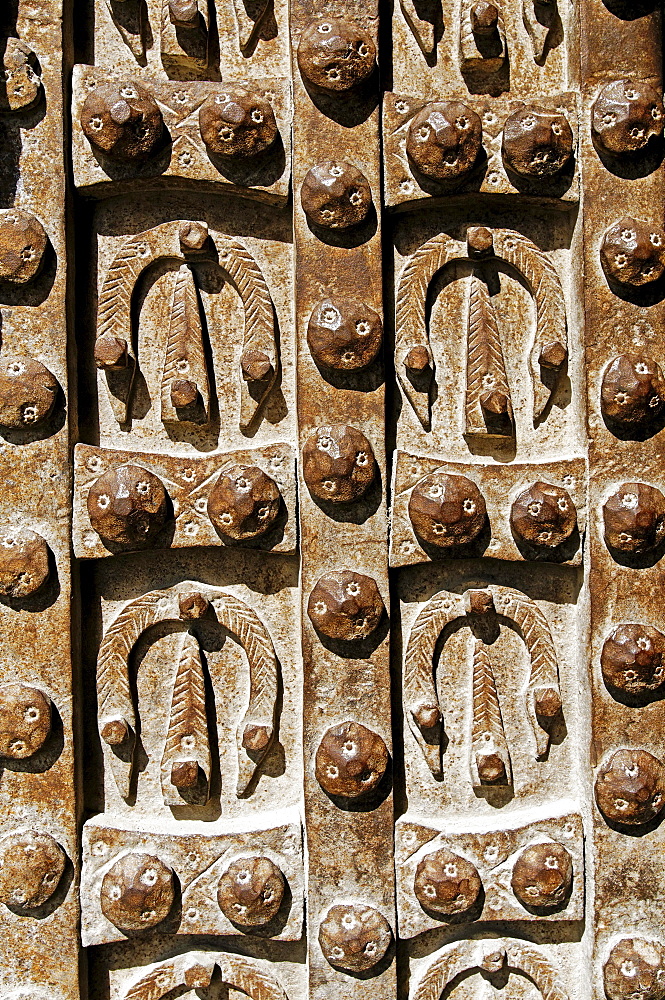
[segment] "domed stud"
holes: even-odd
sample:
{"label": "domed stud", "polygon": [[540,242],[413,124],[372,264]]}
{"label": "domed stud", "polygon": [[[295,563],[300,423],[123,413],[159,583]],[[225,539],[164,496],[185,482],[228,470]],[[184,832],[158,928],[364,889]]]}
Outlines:
{"label": "domed stud", "polygon": [[595,782],[595,797],[599,810],[608,821],[627,826],[639,826],[649,822],[659,815],[665,804],[665,768],[660,760],[648,752],[640,749],[623,748],[614,752],[600,767]]}
{"label": "domed stud", "polygon": [[537,549],[550,550],[560,546],[571,537],[577,525],[577,513],[576,508],[569,494],[565,489],[542,482],[536,482],[521,492],[512,504],[510,518],[510,525],[515,537],[524,543]]}
{"label": "domed stud", "polygon": [[349,570],[342,569],[331,572],[320,578],[311,592],[308,602],[308,615],[316,630],[331,639],[351,642],[366,639],[376,630],[385,612],[385,606],[374,578]]}
{"label": "domed stud", "polygon": [[247,88],[233,87],[209,96],[202,104],[199,113],[199,122],[201,137],[210,153],[236,159],[244,159],[256,156],[268,150],[276,140],[278,133],[274,112],[269,101]]}
{"label": "domed stud", "polygon": [[29,429],[45,422],[52,413],[59,390],[59,383],[49,370],[41,363],[27,356],[0,356],[0,427],[15,429]]}
{"label": "domed stud", "polygon": [[318,18],[309,22],[303,31],[297,48],[297,59],[301,74],[311,84],[326,91],[347,92],[364,83],[373,73],[376,62],[376,48],[370,36],[355,22],[339,18]]}
{"label": "domed stud", "polygon": [[374,908],[361,903],[332,906],[328,911],[320,924],[318,938],[323,955],[332,966],[353,972],[363,972],[375,967],[385,955],[392,941],[392,931],[386,918]]}
{"label": "domed stud", "polygon": [[88,494],[87,507],[91,525],[103,541],[126,548],[142,548],[150,544],[166,523],[168,514],[168,494],[158,477],[143,468],[133,465],[124,465],[108,470],[94,482]]}
{"label": "domed stud", "polygon": [[383,778],[388,766],[389,756],[387,747],[381,736],[357,722],[347,721],[331,728],[326,731],[317,750],[315,760],[315,775],[322,788],[328,795],[348,800],[354,800],[367,795],[376,789]]}
{"label": "domed stud", "polygon": [[446,848],[442,848],[426,855],[418,864],[414,880],[414,891],[417,899],[424,910],[447,918],[469,913],[477,903],[482,890],[482,881],[474,864]]}
{"label": "domed stud", "polygon": [[654,422],[661,416],[665,407],[665,382],[659,365],[649,357],[637,354],[624,354],[613,359],[603,373],[601,389],[601,411],[606,421],[613,426],[622,430],[638,432],[647,431]]}
{"label": "domed stud", "polygon": [[303,448],[303,476],[310,493],[318,499],[331,503],[350,503],[359,500],[376,480],[376,463],[373,450],[367,438],[355,428],[345,425],[330,425],[317,428],[308,438]]}
{"label": "domed stud", "polygon": [[609,1000],[665,1000],[665,950],[660,943],[642,938],[621,938],[612,948],[603,969],[603,974],[605,993]]}
{"label": "domed stud", "polygon": [[34,280],[42,269],[48,244],[48,237],[42,224],[34,215],[18,209],[0,210],[0,281],[19,286],[25,285]]}
{"label": "domed stud", "polygon": [[162,114],[158,104],[146,88],[132,80],[119,83],[100,84],[88,94],[82,108],[80,121],[84,133],[94,149],[119,162],[140,164],[155,154],[162,140],[164,129]]}
{"label": "domed stud", "polygon": [[624,217],[608,228],[603,237],[600,250],[601,265],[608,280],[628,289],[638,289],[661,279],[665,270],[665,234],[661,227],[628,217]]}
{"label": "domed stud", "polygon": [[406,148],[409,159],[418,172],[436,181],[445,182],[461,181],[470,174],[477,162],[482,144],[482,124],[478,115],[463,103],[455,101],[429,103],[411,120],[407,136]]}
{"label": "domed stud", "polygon": [[514,865],[511,880],[511,887],[516,897],[527,910],[532,910],[549,912],[561,909],[566,905],[571,892],[573,876],[573,860],[567,849],[557,842],[543,842],[528,846],[519,855]]}
{"label": "domed stud", "polygon": [[174,883],[173,872],[158,857],[138,852],[129,852],[115,862],[104,875],[101,888],[101,908],[104,916],[120,930],[126,932],[142,931],[156,926],[168,916],[174,902]]}
{"label": "domed stud", "polygon": [[416,534],[426,542],[442,549],[451,550],[472,543],[483,530],[486,520],[486,506],[485,501],[477,486],[465,476],[453,475],[442,472],[436,472],[422,478],[413,489],[408,506],[409,516]]}
{"label": "domed stud", "polygon": [[665,680],[665,636],[657,629],[647,625],[631,623],[617,625],[605,640],[602,650],[600,660],[603,678],[608,687],[631,696],[639,696],[659,690]]}
{"label": "domed stud", "polygon": [[539,108],[526,106],[513,113],[505,122],[503,131],[502,150],[504,161],[513,172],[521,177],[533,179],[553,177],[562,172],[570,164],[573,153],[573,134],[567,119],[563,114],[550,112]]}
{"label": "domed stud", "polygon": [[363,172],[349,162],[342,160],[332,160],[319,163],[309,169],[301,185],[301,202],[303,210],[311,223],[327,229],[341,230],[360,225],[367,217],[372,205],[372,192],[368,181]]}
{"label": "domed stud", "polygon": [[665,113],[660,95],[646,82],[622,79],[608,83],[602,88],[593,104],[591,114],[591,129],[594,142],[603,152],[620,157],[632,156],[643,151],[652,140],[663,135]]}
{"label": "domed stud", "polygon": [[256,466],[239,466],[226,470],[219,476],[210,493],[207,508],[208,515],[216,530],[222,535],[234,541],[245,541],[260,538],[273,527],[280,513],[282,502],[280,490],[274,480]]}
{"label": "domed stud", "polygon": [[283,900],[285,891],[285,879],[279,867],[266,856],[253,856],[239,859],[232,862],[221,877],[217,888],[217,899],[220,909],[231,922],[243,928],[263,927],[277,915]]}
{"label": "domed stud", "polygon": [[604,532],[605,541],[609,548],[623,553],[642,554],[653,552],[659,545],[665,536],[665,497],[661,491],[655,487],[641,483],[624,483],[609,497],[603,506]]}
{"label": "domed stud", "polygon": [[0,686],[0,756],[14,760],[22,760],[32,756],[42,749],[51,732],[52,718],[51,700],[41,691],[30,685],[19,683],[11,683]]}
{"label": "domed stud", "polygon": [[27,528],[12,528],[6,526],[0,529],[0,596],[11,599],[22,599],[37,593],[50,577],[49,548],[47,543],[41,535]]}
{"label": "domed stud", "polygon": [[368,306],[355,300],[343,298],[328,299],[318,302],[310,316],[307,332],[307,340],[313,359],[323,367],[344,372],[364,369],[374,361],[381,348],[383,333],[383,326],[380,316]]}
{"label": "domed stud", "polygon": [[33,830],[11,832],[0,839],[0,901],[10,909],[27,910],[39,909],[51,899],[60,884],[67,862],[66,854],[53,837],[46,833]]}

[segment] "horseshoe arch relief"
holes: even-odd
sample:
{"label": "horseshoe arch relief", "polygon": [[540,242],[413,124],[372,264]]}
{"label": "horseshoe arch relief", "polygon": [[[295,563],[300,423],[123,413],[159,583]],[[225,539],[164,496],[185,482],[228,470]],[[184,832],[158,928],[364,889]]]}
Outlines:
{"label": "horseshoe arch relief", "polygon": [[0,982],[5,1000],[236,1000],[665,1000],[665,615],[660,598],[665,554],[665,216],[662,12],[655,0],[333,0],[6,0],[0,6],[0,626]]}

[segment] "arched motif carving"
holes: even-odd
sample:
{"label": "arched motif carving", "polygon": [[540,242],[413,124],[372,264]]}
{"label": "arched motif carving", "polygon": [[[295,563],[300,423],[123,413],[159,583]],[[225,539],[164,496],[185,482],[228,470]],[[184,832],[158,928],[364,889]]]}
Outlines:
{"label": "arched motif carving", "polygon": [[236,955],[222,953],[191,952],[153,965],[125,992],[123,1000],[159,1000],[178,987],[203,988],[210,984],[215,968],[219,969],[223,983],[234,988],[254,1000],[288,1000],[287,995],[277,981],[254,962]]}

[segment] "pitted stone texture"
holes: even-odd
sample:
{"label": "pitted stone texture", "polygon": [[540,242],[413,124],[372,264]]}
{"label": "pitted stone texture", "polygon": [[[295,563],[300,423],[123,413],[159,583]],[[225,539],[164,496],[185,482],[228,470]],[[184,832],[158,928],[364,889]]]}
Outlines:
{"label": "pitted stone texture", "polygon": [[436,472],[422,478],[413,489],[408,506],[409,516],[415,531],[424,541],[442,548],[449,549],[471,543],[482,532],[486,519],[486,506],[485,501],[477,486],[465,476],[453,475],[442,472]]}
{"label": "pitted stone texture", "polygon": [[650,822],[660,813],[665,803],[665,768],[660,760],[645,750],[630,748],[623,748],[614,752],[600,767],[595,781],[595,796],[598,807],[607,820],[623,825],[637,826]]}
{"label": "pitted stone texture", "polygon": [[486,0],[478,0],[478,2],[474,3],[470,11],[471,24],[474,35],[482,37],[492,36],[497,30],[499,18],[499,12],[495,4],[491,3]]}
{"label": "pitted stone texture", "polygon": [[328,229],[346,229],[360,224],[366,219],[372,205],[372,192],[368,181],[362,171],[352,164],[343,160],[332,160],[319,163],[309,169],[301,185],[301,202],[303,210],[312,223]]}
{"label": "pitted stone texture", "polygon": [[569,494],[565,489],[542,482],[536,482],[520,493],[512,505],[510,517],[510,523],[514,534],[523,541],[539,548],[555,548],[570,538],[577,524],[577,511]]}
{"label": "pitted stone texture", "polygon": [[634,154],[644,149],[651,140],[662,135],[665,115],[661,98],[649,84],[643,81],[623,79],[611,82],[602,88],[592,106],[591,121],[592,134],[597,145],[607,152],[617,156]]}
{"label": "pitted stone texture", "polygon": [[366,795],[379,785],[388,767],[389,755],[385,742],[378,734],[357,722],[347,721],[331,728],[325,733],[317,750],[315,761],[315,773],[320,786],[330,795],[352,800]]}
{"label": "pitted stone texture", "polygon": [[373,578],[350,570],[342,569],[327,574],[319,579],[311,593],[308,602],[308,615],[312,623],[318,631],[329,638],[347,641],[361,640],[370,636],[376,629],[383,616],[385,609],[377,584]]}
{"label": "pitted stone texture", "polygon": [[254,856],[235,860],[231,863],[220,879],[217,892],[217,899],[221,910],[232,923],[245,927],[257,927],[267,925],[276,915],[284,898],[285,886],[284,876],[278,866],[270,859],[264,856]]}
{"label": "pitted stone texture", "polygon": [[442,848],[425,856],[418,864],[414,880],[414,892],[422,908],[445,917],[450,917],[465,913],[472,909],[477,902],[482,889],[482,881],[475,866],[469,861],[446,848]]}
{"label": "pitted stone texture", "polygon": [[101,909],[107,919],[119,929],[126,932],[139,931],[154,927],[168,916],[174,901],[174,887],[173,872],[157,857],[138,852],[126,854],[114,863],[104,876],[101,888]]}
{"label": "pitted stone texture", "polygon": [[607,546],[622,552],[639,554],[651,552],[659,545],[665,536],[665,495],[657,488],[644,483],[623,483],[607,500],[603,506],[604,532]]}
{"label": "pitted stone texture", "polygon": [[528,178],[553,177],[565,169],[571,161],[573,152],[573,134],[565,115],[533,107],[525,106],[509,116],[504,125],[502,144],[503,157],[509,168],[519,175]]}
{"label": "pitted stone texture", "polygon": [[260,537],[273,526],[280,513],[282,502],[281,494],[275,481],[256,466],[235,466],[220,475],[209,496],[207,510],[211,521],[218,532],[231,539],[241,541]]}
{"label": "pitted stone texture", "polygon": [[150,543],[166,523],[168,512],[168,497],[163,484],[153,473],[134,465],[124,465],[109,470],[93,483],[88,494],[87,507],[91,525],[104,541],[126,547],[142,547]]}
{"label": "pitted stone texture", "polygon": [[600,660],[603,677],[607,685],[631,695],[638,695],[658,690],[665,680],[665,636],[658,630],[648,625],[629,623],[617,625],[603,643]]}
{"label": "pitted stone texture", "polygon": [[321,500],[334,503],[349,503],[359,500],[374,482],[376,474],[374,452],[368,440],[358,429],[345,425],[331,425],[317,428],[308,438],[303,448],[303,476],[311,494]]}
{"label": "pitted stone texture", "polygon": [[266,151],[274,142],[278,133],[274,112],[269,101],[249,89],[236,87],[226,88],[207,98],[201,106],[199,113],[199,123],[202,138],[209,151],[215,154],[236,158],[252,157]]}
{"label": "pitted stone texture", "polygon": [[81,126],[85,135],[94,148],[120,162],[140,163],[154,154],[162,141],[163,131],[163,120],[161,111],[156,101],[147,89],[133,80],[119,83],[107,83],[98,85],[86,98],[81,113]]}
{"label": "pitted stone texture", "polygon": [[549,911],[562,908],[568,900],[572,886],[573,872],[573,861],[570,854],[563,845],[555,842],[543,842],[528,846],[519,855],[514,865],[511,880],[511,887],[516,897],[528,909],[535,909]]}
{"label": "pitted stone texture", "polygon": [[11,683],[0,686],[0,756],[16,760],[28,758],[40,750],[50,735],[52,715],[50,699],[41,691],[29,685],[20,683]]}
{"label": "pitted stone texture", "polygon": [[128,362],[128,345],[126,340],[109,334],[105,334],[97,339],[94,349],[95,364],[98,369],[105,370],[121,370],[127,368]]}
{"label": "pitted stone texture", "polygon": [[3,38],[4,51],[1,62],[4,70],[4,80],[0,87],[0,97],[5,99],[10,111],[17,112],[28,110],[36,104],[42,93],[41,79],[36,68],[36,56],[27,44],[14,37]]}
{"label": "pitted stone texture", "polygon": [[0,596],[19,600],[35,593],[46,583],[50,574],[48,545],[42,536],[27,528],[17,528],[5,527],[0,530]]}
{"label": "pitted stone texture", "polygon": [[606,276],[609,280],[630,288],[637,288],[658,281],[665,271],[665,234],[661,227],[628,217],[624,217],[608,228],[603,237],[600,250],[601,263]]}
{"label": "pitted stone texture", "polygon": [[659,942],[636,938],[623,938],[614,945],[606,961],[603,972],[605,992],[608,1000],[665,1000],[665,951]]}
{"label": "pitted stone texture", "polygon": [[357,903],[332,906],[321,922],[319,929],[319,943],[326,960],[333,966],[354,972],[361,972],[373,968],[385,955],[391,943],[392,933],[389,923],[379,911],[367,905]]}
{"label": "pitted stone texture", "polygon": [[316,86],[326,90],[341,92],[347,91],[363,83],[374,71],[376,59],[376,48],[370,36],[356,23],[339,18],[320,18],[310,22],[303,31],[298,45],[297,56],[298,64],[303,77]]}
{"label": "pitted stone texture", "polygon": [[35,279],[42,267],[49,239],[41,222],[30,213],[18,209],[0,210],[0,280],[11,284],[24,285]]}
{"label": "pitted stone texture", "polygon": [[660,366],[653,359],[637,354],[624,354],[613,359],[604,372],[601,389],[601,409],[603,416],[624,429],[646,430],[654,420],[661,415],[665,406],[665,383]]}
{"label": "pitted stone texture", "polygon": [[14,832],[2,837],[0,841],[0,901],[10,908],[25,909],[37,909],[49,901],[58,888],[66,867],[66,855],[54,838],[47,833],[28,830]]}
{"label": "pitted stone texture", "polygon": [[350,299],[336,297],[319,302],[312,311],[307,328],[307,341],[314,360],[322,366],[340,371],[347,371],[363,369],[373,362],[381,348],[383,333],[383,326],[380,316],[372,309],[363,303]]}
{"label": "pitted stone texture", "polygon": [[18,355],[0,357],[0,426],[15,429],[28,429],[46,420],[53,410],[59,388],[57,380],[43,364],[31,358]]}
{"label": "pitted stone texture", "polygon": [[455,101],[430,103],[414,116],[409,127],[406,143],[407,155],[419,172],[435,180],[452,181],[464,178],[475,166],[482,145],[482,123],[478,115],[465,104]]}

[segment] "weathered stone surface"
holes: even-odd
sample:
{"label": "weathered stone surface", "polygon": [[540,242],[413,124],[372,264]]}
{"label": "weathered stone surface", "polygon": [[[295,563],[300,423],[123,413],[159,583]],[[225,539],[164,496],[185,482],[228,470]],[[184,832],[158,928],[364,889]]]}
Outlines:
{"label": "weathered stone surface", "polygon": [[485,525],[486,513],[485,500],[475,484],[466,477],[437,473],[425,477],[416,484],[409,500],[409,516],[416,532],[424,541],[441,548],[451,549],[471,543],[480,533]]}
{"label": "weathered stone surface", "polygon": [[418,866],[414,882],[414,891],[422,907],[426,910],[448,917],[464,914],[475,906],[482,888],[482,882],[475,867],[472,863],[447,849],[441,849],[425,856]]}
{"label": "weathered stone surface", "polygon": [[88,494],[87,507],[91,526],[99,534],[103,541],[129,548],[145,547],[165,525],[168,514],[168,500],[166,491],[160,480],[151,472],[135,465],[124,465],[108,471],[93,483]]}
{"label": "weathered stone surface", "polygon": [[8,907],[28,911],[38,909],[48,902],[57,890],[65,870],[66,856],[60,845],[48,833],[32,830],[8,833],[0,839],[0,901]]}
{"label": "weathered stone surface", "polygon": [[284,878],[279,868],[268,857],[251,857],[238,859],[230,864],[220,880],[217,892],[217,898],[220,908],[232,922],[244,927],[254,927],[266,925],[278,913],[284,897],[285,885]]}
{"label": "weathered stone surface", "polygon": [[379,785],[388,767],[389,757],[385,742],[378,734],[359,723],[350,721],[331,728],[324,734],[316,753],[316,777],[320,785],[328,794],[346,799],[355,799],[370,793]]}
{"label": "weathered stone surface", "polygon": [[19,760],[30,757],[41,749],[51,733],[52,713],[50,699],[42,692],[36,688],[25,684],[9,683],[0,686],[0,755],[12,759]]}
{"label": "weathered stone surface", "polygon": [[171,909],[174,899],[173,872],[158,858],[147,854],[130,852],[114,863],[104,876],[101,888],[101,908],[107,919],[122,931],[129,932],[148,930],[163,921]]}
{"label": "weathered stone surface", "polygon": [[319,942],[324,955],[330,964],[352,972],[361,972],[372,968],[382,959],[389,947],[392,939],[390,926],[384,916],[374,908],[362,904],[334,905],[327,913],[319,928]]}

